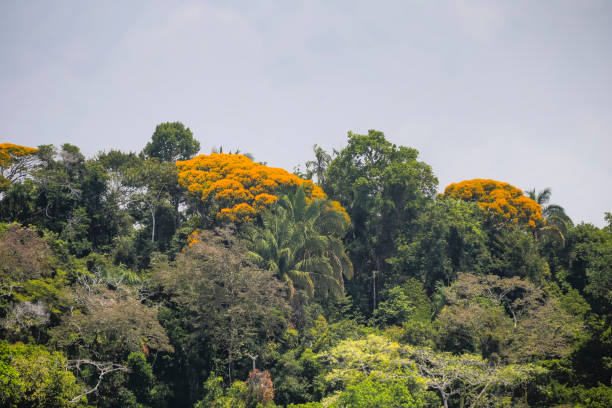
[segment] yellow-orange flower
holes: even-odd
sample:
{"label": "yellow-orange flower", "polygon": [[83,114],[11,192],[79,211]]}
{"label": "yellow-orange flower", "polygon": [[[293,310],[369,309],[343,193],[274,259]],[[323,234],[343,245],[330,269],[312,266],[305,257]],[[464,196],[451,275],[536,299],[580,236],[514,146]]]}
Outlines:
{"label": "yellow-orange flower", "polygon": [[536,202],[523,194],[523,191],[507,183],[488,179],[473,179],[451,184],[447,186],[444,192],[440,197],[452,197],[477,202],[479,207],[500,218],[509,223],[526,225],[533,228],[544,223],[541,206]]}
{"label": "yellow-orange flower", "polygon": [[25,174],[25,170],[24,165],[30,157],[38,151],[38,149],[30,147],[18,145],[10,143],[0,143],[0,188],[8,186],[11,182],[21,177]]}
{"label": "yellow-orange flower", "polygon": [[[323,199],[327,197],[323,190],[311,181],[302,179],[284,169],[270,167],[254,162],[246,156],[235,154],[213,153],[209,155],[199,155],[189,160],[175,162],[178,169],[179,183],[191,193],[205,201],[213,201],[221,208],[217,214],[218,219],[242,222],[250,219],[271,206],[283,192],[295,191],[297,187],[302,186],[306,193],[308,201],[319,199]],[[346,214],[345,210],[339,204],[333,204],[334,209]]]}

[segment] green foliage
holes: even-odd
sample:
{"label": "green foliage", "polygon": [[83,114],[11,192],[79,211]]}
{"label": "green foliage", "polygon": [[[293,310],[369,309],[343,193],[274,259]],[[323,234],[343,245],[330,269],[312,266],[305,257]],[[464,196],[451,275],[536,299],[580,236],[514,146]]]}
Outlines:
{"label": "green foliage", "polygon": [[397,254],[387,260],[398,276],[410,275],[422,279],[428,292],[432,293],[436,282],[441,281],[448,284],[454,280],[458,271],[467,271],[482,272],[486,271],[490,262],[490,257],[487,245],[487,237],[484,227],[484,214],[477,204],[451,198],[445,198],[432,203],[420,216],[416,222],[418,231],[416,237],[406,236],[401,236],[396,240],[397,246]]}
{"label": "green foliage", "polygon": [[303,177],[307,179],[312,179],[316,177],[316,181],[318,185],[325,185],[325,177],[327,169],[332,159],[330,154],[326,152],[323,148],[315,144],[313,147],[313,152],[315,156],[315,160],[308,161],[305,163],[307,172]]}
{"label": "green foliage", "polygon": [[308,402],[310,403],[296,404],[290,404],[286,407],[289,408],[322,408],[324,407],[323,404],[322,404],[318,402]]}
{"label": "green foliage", "polygon": [[71,403],[71,400],[81,394],[83,390],[82,386],[78,384],[73,374],[66,370],[66,359],[61,353],[57,352],[50,353],[40,346],[20,344],[10,345],[1,340],[0,345],[0,402],[3,407],[12,408],[24,407],[41,408],[62,408],[67,406],[86,407],[86,403],[82,402]]}
{"label": "green foliage", "polygon": [[587,224],[573,225],[560,206],[548,205],[551,191],[529,192],[540,205],[546,222],[527,229],[493,221],[474,203],[435,195],[436,178],[414,149],[393,145],[377,130],[364,135],[350,134],[345,148],[331,154],[316,146],[306,174],[327,190],[330,200],[309,200],[301,189],[269,197],[270,212],[257,212],[236,230],[200,230],[216,217],[216,207],[188,200],[178,183],[174,160],[190,158],[200,146],[180,123],[161,124],[141,155],[112,150],[87,160],[76,146],[68,144],[30,149],[23,162],[5,154],[0,185],[0,407],[186,408],[190,407],[297,408],[382,407],[607,407],[612,405],[612,216],[606,212],[604,229]]}
{"label": "green foliage", "polygon": [[160,227],[157,222],[159,218],[165,211],[170,213],[165,224],[170,223],[169,230],[163,236],[167,246],[176,228],[174,224],[176,217],[175,211],[178,203],[173,201],[173,193],[177,195],[178,185],[178,177],[176,169],[173,163],[161,161],[151,158],[144,161],[137,166],[126,170],[126,183],[133,188],[130,204],[132,211],[149,221],[151,242],[155,243],[157,234]]}
{"label": "green foliage", "polygon": [[173,303],[190,312],[191,324],[212,341],[213,345],[219,352],[216,363],[218,368],[227,370],[227,377],[232,381],[235,362],[245,357],[249,351],[256,352],[268,337],[284,330],[286,306],[283,296],[283,288],[270,272],[261,270],[250,264],[245,246],[226,230],[220,230],[215,232],[205,231],[200,237],[201,241],[192,245],[171,264],[161,262],[156,266],[152,278]]}
{"label": "green foliage", "polygon": [[403,236],[408,236],[415,231],[414,220],[434,195],[437,184],[437,180],[427,164],[417,161],[418,153],[415,149],[395,145],[386,140],[382,132],[370,130],[367,135],[360,135],[349,132],[347,146],[336,154],[329,166],[325,178],[324,189],[331,199],[338,200],[348,211],[352,224],[346,239],[349,255],[357,269],[355,281],[348,285],[352,296],[364,310],[373,311],[376,305],[376,296],[381,287],[384,287],[390,267],[385,261],[395,255],[395,241]]}
{"label": "green foliage", "polygon": [[486,272],[505,277],[510,277],[517,276],[530,279],[535,282],[542,282],[550,278],[550,271],[545,259],[539,253],[536,243],[532,234],[522,231],[517,227],[509,227],[502,230],[496,230],[490,231],[488,245],[491,258]]}
{"label": "green foliage", "polygon": [[141,352],[131,352],[127,359],[127,366],[130,370],[129,378],[127,386],[135,395],[140,402],[149,402],[151,399],[151,394],[155,379],[152,367],[147,361],[146,356]]}
{"label": "green foliage", "polygon": [[215,376],[214,372],[212,372],[204,384],[204,398],[199,401],[195,404],[194,408],[246,408],[247,406],[246,402],[248,390],[247,385],[242,381],[234,381],[231,386],[226,390],[224,389],[222,377]]}
{"label": "green foliage", "polygon": [[416,399],[415,398],[403,381],[388,381],[382,382],[367,378],[365,380],[350,386],[340,394],[338,400],[330,405],[331,408],[376,408],[380,407],[399,408],[417,408],[426,406],[420,398]]}
{"label": "green foliage", "polygon": [[380,303],[374,313],[374,317],[377,323],[384,325],[400,325],[409,320],[415,321],[426,322],[430,321],[431,317],[431,304],[425,292],[421,283],[415,279],[410,279],[404,285],[395,287],[389,290],[385,300]]}
{"label": "green foliage", "polygon": [[156,158],[162,161],[174,163],[178,160],[186,160],[194,156],[200,150],[200,143],[193,138],[193,133],[180,122],[168,122],[157,125],[152,137],[152,141],[148,143],[142,151],[146,157]]}
{"label": "green foliage", "polygon": [[250,254],[261,267],[271,270],[282,280],[288,283],[292,293],[297,289],[302,290],[307,297],[314,297],[315,291],[321,298],[330,295],[340,298],[344,293],[344,279],[351,279],[353,275],[353,266],[344,249],[341,239],[347,227],[348,222],[341,212],[335,210],[329,200],[320,199],[307,202],[304,189],[300,187],[294,195],[282,197],[275,211],[262,214],[263,228],[252,228],[250,235]]}
{"label": "green foliage", "polygon": [[570,391],[570,400],[575,403],[574,407],[581,408],[604,408],[612,406],[612,387],[600,384],[596,387],[586,389],[582,387],[576,387]]}
{"label": "green foliage", "polygon": [[571,342],[577,332],[579,325],[578,319],[562,308],[557,298],[551,297],[531,282],[517,277],[509,278],[500,278],[494,275],[477,275],[461,273],[456,282],[445,291],[445,297],[448,305],[442,311],[437,322],[439,326],[439,344],[442,348],[455,352],[479,352],[485,357],[496,359],[501,357],[509,361],[529,361],[539,358],[551,358],[568,355],[571,351]]}

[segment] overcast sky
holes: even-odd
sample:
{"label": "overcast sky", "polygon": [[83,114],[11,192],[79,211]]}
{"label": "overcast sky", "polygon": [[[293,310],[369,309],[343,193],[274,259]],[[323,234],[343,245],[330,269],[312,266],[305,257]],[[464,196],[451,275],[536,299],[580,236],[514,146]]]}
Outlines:
{"label": "overcast sky", "polygon": [[552,187],[552,201],[565,207],[572,219],[604,226],[603,213],[612,209],[612,1],[460,1],[158,1],[1,1],[0,6],[0,141],[29,145],[73,143],[89,157],[101,150],[141,151],[159,122],[180,121],[191,128],[206,154],[215,146],[251,152],[257,160],[290,170],[312,158],[312,145],[316,143],[327,149],[344,147],[347,131],[366,133],[368,129],[382,130],[391,142],[419,149],[421,159],[432,166],[442,191],[448,183],[475,178],[494,178],[524,189]]}

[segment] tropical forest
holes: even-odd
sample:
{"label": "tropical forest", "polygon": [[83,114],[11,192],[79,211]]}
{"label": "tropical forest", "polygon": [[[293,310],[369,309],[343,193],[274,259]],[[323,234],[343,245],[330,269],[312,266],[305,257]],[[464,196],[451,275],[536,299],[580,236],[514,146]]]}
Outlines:
{"label": "tropical forest", "polygon": [[267,165],[266,158],[218,147],[206,155],[191,130],[180,122],[160,123],[141,152],[106,150],[88,158],[73,144],[29,146],[0,143],[0,406],[8,408],[111,408],[341,408],[612,407],[612,213],[599,214],[603,226],[573,222],[547,186],[515,186],[501,179],[477,178],[440,186],[434,168],[421,160],[415,148],[393,144],[382,132],[349,133],[342,147],[328,151],[314,144],[308,161],[288,170]]}

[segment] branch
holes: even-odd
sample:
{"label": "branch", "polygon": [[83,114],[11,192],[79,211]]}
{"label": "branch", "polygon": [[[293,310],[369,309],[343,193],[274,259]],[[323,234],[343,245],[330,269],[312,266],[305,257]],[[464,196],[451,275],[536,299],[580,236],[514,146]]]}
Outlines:
{"label": "branch", "polygon": [[126,372],[132,372],[129,368],[117,363],[109,362],[102,362],[94,361],[86,359],[80,359],[78,360],[69,360],[66,369],[77,369],[79,372],[81,369],[81,365],[91,365],[95,367],[99,372],[98,380],[95,386],[91,389],[73,398],[69,403],[75,403],[87,395],[92,393],[96,391],[101,383],[104,376],[113,372],[119,371]]}

